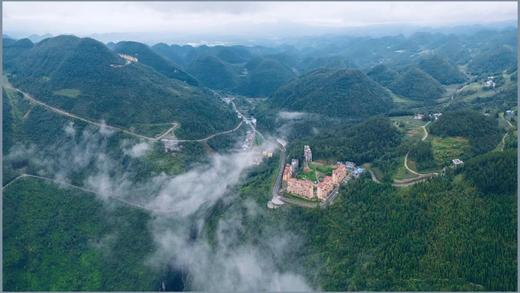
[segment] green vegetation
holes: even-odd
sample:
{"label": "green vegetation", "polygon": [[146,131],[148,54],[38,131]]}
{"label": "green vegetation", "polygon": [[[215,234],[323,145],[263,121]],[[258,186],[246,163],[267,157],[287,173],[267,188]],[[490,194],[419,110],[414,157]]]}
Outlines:
{"label": "green vegetation", "polygon": [[67,97],[74,98],[78,97],[81,93],[81,91],[77,89],[62,89],[53,92],[54,95],[63,96]]}
{"label": "green vegetation", "polygon": [[516,149],[503,152],[493,152],[476,157],[466,162],[464,170],[464,176],[474,184],[482,194],[512,194],[516,192],[517,188],[517,181],[514,175],[516,174],[517,168],[517,164]]}
{"label": "green vegetation", "polygon": [[[414,145],[409,154],[408,158],[414,162],[415,166],[415,170],[420,172],[421,171],[435,169],[437,166],[435,162],[434,155],[432,149],[432,143],[429,141],[421,141]],[[437,147],[437,158],[442,161],[442,155],[439,154],[440,150]]]}
{"label": "green vegetation", "polygon": [[424,121],[415,119],[411,116],[399,116],[395,117],[390,118],[393,122],[396,127],[404,133],[408,137],[416,139],[421,139],[424,135],[424,131],[422,127],[425,123]]}
{"label": "green vegetation", "polygon": [[383,64],[381,64],[372,68],[367,74],[370,78],[384,86],[387,87],[394,82],[399,78],[399,73],[396,71]]}
{"label": "green vegetation", "polygon": [[192,62],[187,68],[188,72],[189,72],[199,80],[204,85],[211,88],[218,89],[230,89],[235,88],[238,82],[237,77],[233,71],[233,68],[229,65],[220,60],[216,57],[212,56],[205,56],[197,59]]}
{"label": "green vegetation", "polygon": [[437,55],[428,55],[420,58],[417,64],[419,68],[430,75],[442,84],[448,84],[459,83],[464,82],[466,78],[462,72],[455,66],[451,64],[445,59]]}
{"label": "green vegetation", "polygon": [[503,71],[517,66],[517,61],[516,50],[510,47],[502,45],[498,45],[483,51],[472,59],[468,64],[468,68],[472,73],[477,74],[487,74],[498,73]]}
{"label": "green vegetation", "polygon": [[[302,159],[304,145],[311,145],[315,162],[310,164],[311,171],[299,177],[313,180],[332,173],[332,162],[348,160],[369,167],[382,183],[374,183],[367,174],[342,186],[334,203],[325,209],[316,208],[317,202],[286,195],[308,209],[289,205],[273,210],[266,208],[278,171],[279,153],[248,170],[226,195],[194,214],[192,245],[206,245],[217,255],[224,244],[227,250],[249,246],[272,262],[274,270],[300,274],[315,288],[323,290],[384,291],[513,291],[517,289],[517,132],[500,113],[517,107],[516,66],[517,29],[463,34],[417,33],[410,36],[313,38],[288,46],[267,47],[146,45],[133,42],[105,45],[94,40],[61,35],[35,44],[28,40],[4,39],[4,68],[14,85],[46,103],[87,118],[128,129],[153,137],[178,122],[177,137],[199,138],[237,126],[236,114],[203,86],[248,95],[234,100],[241,111],[257,118],[259,128],[267,137],[287,137],[287,157]],[[99,202],[93,194],[58,186],[45,180],[26,177],[4,188],[3,280],[6,291],[54,290],[155,291],[173,268],[147,266],[146,261],[156,248],[151,234],[151,215],[116,201]],[[57,114],[28,102],[3,79],[3,157],[17,149],[24,154],[3,160],[4,185],[23,173],[62,176],[74,184],[82,186],[90,175],[98,174],[101,163],[110,162],[109,176],[140,185],[154,176],[173,176],[208,163],[212,153],[227,153],[242,140],[246,128],[199,143],[180,143],[176,151],[165,153],[162,143],[149,143],[143,155],[131,155],[131,147],[145,142],[120,132],[101,136],[98,128]],[[415,177],[402,166],[407,153],[409,167],[420,172],[438,172],[443,174],[409,187],[393,187],[393,180]],[[167,289],[193,290],[192,277],[186,272],[174,272]],[[424,121],[412,119],[414,113],[443,112],[439,120],[430,122],[428,139],[422,142]],[[90,152],[104,154],[85,158],[84,166],[64,173],[58,168]],[[233,237],[219,237],[228,232],[220,220],[240,221]],[[278,109],[307,113],[298,119],[286,119],[278,114]],[[464,160],[463,167],[443,169],[456,157]],[[135,55],[140,61],[127,64],[117,53]],[[278,240],[288,240],[289,249],[277,255]],[[496,89],[484,89],[483,82],[493,74]],[[171,225],[177,225],[175,215],[171,215]],[[460,92],[460,83],[469,80]]]}
{"label": "green vegetation", "polygon": [[437,165],[442,166],[447,166],[451,165],[453,159],[459,158],[465,159],[470,156],[470,144],[468,140],[464,138],[460,137],[450,137],[440,138],[436,137],[432,139],[431,145],[432,151],[432,155],[434,158]]}
{"label": "green vegetation", "polygon": [[453,136],[452,137],[460,136],[468,139],[471,145],[471,153],[474,155],[483,153],[494,149],[501,139],[501,134],[497,124],[497,121],[492,118],[474,111],[455,111],[453,112],[447,112],[442,115],[439,120],[431,124],[430,129],[431,134],[443,137]]}
{"label": "green vegetation", "polygon": [[350,118],[353,117],[365,117],[387,112],[392,106],[392,100],[389,94],[385,89],[358,70],[331,70],[321,69],[313,71],[298,78],[281,87],[269,100],[272,108],[293,111],[301,111],[326,115],[336,117]]}
{"label": "green vegetation", "polygon": [[[181,127],[177,133],[181,138],[199,138],[215,132],[230,129],[237,123],[236,115],[225,105],[210,93],[199,88],[190,86],[180,81],[167,78],[150,67],[139,63],[124,65],[124,60],[111,51],[103,44],[92,39],[67,36],[60,36],[44,40],[10,61],[13,65],[10,74],[10,81],[16,86],[30,93],[44,102],[83,117],[98,120],[104,119],[107,124],[129,128],[135,123],[166,123],[179,122]],[[52,94],[62,89],[77,89],[81,94],[74,99]]]}
{"label": "green vegetation", "polygon": [[309,170],[305,173],[302,169],[300,172],[297,176],[298,179],[308,180],[312,181],[312,182],[321,180],[324,176],[331,176],[334,168],[334,166],[322,163],[314,162],[312,162],[308,164]]}
{"label": "green vegetation", "polygon": [[65,189],[39,179],[25,178],[9,186],[3,193],[3,265],[4,269],[3,288],[9,291],[111,291],[138,290],[149,291],[159,289],[158,273],[145,265],[143,260],[153,252],[150,232],[147,227],[149,216],[142,211],[118,205],[112,210],[107,209],[91,194],[71,189]]}
{"label": "green vegetation", "polygon": [[137,58],[140,63],[147,65],[153,68],[153,69],[169,78],[174,78],[195,86],[199,84],[192,76],[181,70],[171,62],[157,54],[150,48],[146,45],[138,42],[123,41],[116,44],[113,50],[118,53],[129,55]]}
{"label": "green vegetation", "polygon": [[328,127],[328,129],[324,129],[317,135],[311,134],[307,137],[303,137],[289,147],[289,154],[297,157],[302,155],[303,145],[310,145],[315,159],[335,161],[352,161],[360,164],[372,161],[397,147],[401,141],[401,136],[399,132],[387,118],[374,118],[353,126],[344,124],[337,127]]}
{"label": "green vegetation", "polygon": [[[404,189],[398,189],[364,180],[354,182],[343,188],[336,204],[326,210],[318,209],[313,210],[292,208],[287,213],[288,224],[292,230],[301,232],[306,240],[303,248],[299,249],[299,256],[305,260],[310,280],[315,280],[322,290],[342,291],[351,290],[415,290],[419,291],[452,290],[516,290],[516,196],[512,193],[503,194],[498,198],[476,192],[470,183],[464,180],[456,180],[452,174]],[[499,176],[514,180],[514,174],[501,172]]]}
{"label": "green vegetation", "polygon": [[295,77],[295,75],[291,69],[275,59],[269,58],[254,58],[245,65],[244,73],[247,72],[246,77],[247,75],[246,81],[240,84],[236,91],[244,95],[257,96],[267,96],[271,94],[283,84]]}
{"label": "green vegetation", "polygon": [[413,100],[424,101],[432,101],[442,96],[445,90],[439,82],[423,71],[416,67],[412,66],[403,71],[397,80],[388,86],[394,93]]}

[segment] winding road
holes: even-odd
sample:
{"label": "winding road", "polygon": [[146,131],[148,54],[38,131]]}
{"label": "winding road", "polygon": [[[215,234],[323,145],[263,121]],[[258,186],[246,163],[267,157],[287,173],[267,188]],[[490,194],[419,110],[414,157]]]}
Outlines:
{"label": "winding road", "polygon": [[[18,176],[2,187],[2,190],[4,190],[12,184],[24,178],[33,178],[50,182],[54,183],[60,186],[65,186],[69,188],[72,188],[80,190],[84,192],[93,194],[102,197],[106,197],[106,195],[101,194],[93,190],[89,189],[60,180],[48,177],[38,176],[40,175],[25,174],[25,173]],[[109,199],[117,201],[129,206],[150,212],[157,213],[167,213],[167,212],[156,210],[151,209],[139,204],[128,201],[118,197],[109,197]]]}
{"label": "winding road", "polygon": [[[398,180],[394,179],[394,181],[392,185],[396,187],[402,187],[412,185],[418,182],[420,182],[437,175],[439,174],[435,172],[429,173],[420,173],[413,170],[408,166],[408,156],[410,152],[411,151],[408,151],[405,156],[404,162],[404,166],[407,171],[417,176],[417,177],[408,179]],[[427,138],[429,134],[426,127],[432,122],[430,121],[420,127],[423,129],[424,133],[423,138],[422,136],[421,141],[425,141]]]}
{"label": "winding road", "polygon": [[[57,114],[77,120],[93,125],[100,128],[106,128],[117,131],[120,131],[131,136],[150,141],[154,142],[162,139],[173,142],[203,142],[211,139],[218,136],[231,133],[239,129],[242,125],[244,121],[244,116],[241,116],[242,118],[238,125],[232,129],[215,133],[204,138],[198,139],[164,139],[165,136],[173,131],[179,126],[176,122],[172,123],[172,127],[168,129],[164,132],[155,137],[151,137],[139,134],[129,130],[114,126],[108,125],[104,123],[100,123],[74,114],[52,106],[45,103],[41,101],[36,99],[27,93],[6,84],[5,86],[16,91],[29,101]],[[231,101],[234,109],[239,113],[236,109],[235,103]]]}

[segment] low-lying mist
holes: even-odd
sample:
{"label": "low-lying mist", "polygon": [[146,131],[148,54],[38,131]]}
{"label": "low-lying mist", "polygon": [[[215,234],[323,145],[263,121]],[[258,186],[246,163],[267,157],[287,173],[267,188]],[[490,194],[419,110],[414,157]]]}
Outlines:
{"label": "low-lying mist", "polygon": [[[32,145],[14,145],[5,160],[14,160],[25,157],[38,169],[38,174],[47,177],[52,176],[56,181],[76,184],[79,175],[82,187],[93,191],[107,205],[113,204],[112,198],[133,203],[148,211],[153,216],[148,224],[156,250],[144,262],[154,269],[173,268],[186,273],[185,290],[233,291],[307,291],[312,289],[302,275],[292,271],[286,261],[285,255],[298,248],[299,237],[280,227],[269,226],[263,227],[261,235],[248,235],[244,221],[257,221],[271,212],[265,205],[260,206],[253,198],[240,198],[240,185],[243,180],[262,158],[262,149],[274,150],[275,145],[269,138],[260,146],[246,151],[238,150],[224,154],[210,154],[207,163],[197,165],[186,172],[175,176],[160,173],[145,179],[138,178],[121,163],[122,159],[114,159],[114,150],[108,147],[114,138],[114,133],[87,127],[80,131],[71,122],[63,127],[64,139],[57,145],[42,149]],[[149,142],[117,139],[120,156],[126,160],[145,159],[152,146]],[[219,209],[222,214],[217,218],[207,216]],[[264,225],[273,225],[267,221]]]}

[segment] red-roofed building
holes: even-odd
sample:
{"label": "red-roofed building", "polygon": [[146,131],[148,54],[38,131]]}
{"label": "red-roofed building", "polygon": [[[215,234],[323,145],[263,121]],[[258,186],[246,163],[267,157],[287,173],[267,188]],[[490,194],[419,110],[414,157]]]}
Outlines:
{"label": "red-roofed building", "polygon": [[334,188],[336,184],[334,182],[333,178],[330,176],[325,176],[323,180],[316,185],[317,187],[317,195],[318,199],[322,200],[326,199],[329,194]]}
{"label": "red-roofed building", "polygon": [[287,182],[287,192],[305,197],[309,199],[313,198],[314,196],[314,185],[311,181],[307,180],[301,180],[294,178],[290,178]]}
{"label": "red-roofed building", "polygon": [[341,184],[347,175],[347,169],[345,165],[340,163],[338,163],[336,169],[335,168],[332,172],[332,178],[334,182],[334,184],[338,185]]}
{"label": "red-roofed building", "polygon": [[282,179],[285,183],[286,182],[291,178],[293,174],[292,169],[290,164],[286,164],[284,168]]}

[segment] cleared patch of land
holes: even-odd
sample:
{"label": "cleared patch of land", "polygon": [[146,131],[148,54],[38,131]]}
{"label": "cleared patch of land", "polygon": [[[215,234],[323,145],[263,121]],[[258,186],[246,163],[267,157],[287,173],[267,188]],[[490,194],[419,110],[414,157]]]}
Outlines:
{"label": "cleared patch of land", "polygon": [[422,127],[425,123],[424,121],[415,119],[411,116],[400,116],[396,117],[390,117],[395,126],[409,138],[414,138],[421,139],[424,134]]}
{"label": "cleared patch of land", "polygon": [[447,137],[443,138],[437,137],[433,137],[432,142],[432,150],[434,158],[436,162],[439,166],[446,166],[451,164],[451,160],[456,158],[460,158],[463,154],[470,150],[470,145],[469,141],[465,138],[461,137]]}
{"label": "cleared patch of land", "polygon": [[67,97],[74,98],[78,97],[81,93],[81,91],[77,89],[59,89],[61,90],[54,91],[53,94],[56,95],[63,96]]}
{"label": "cleared patch of land", "polygon": [[309,165],[310,170],[306,172],[301,171],[298,175],[297,177],[298,179],[309,180],[314,182],[319,180],[325,176],[330,176],[332,175],[332,171],[334,168],[333,166],[326,164],[322,162],[313,162],[309,163]]}

